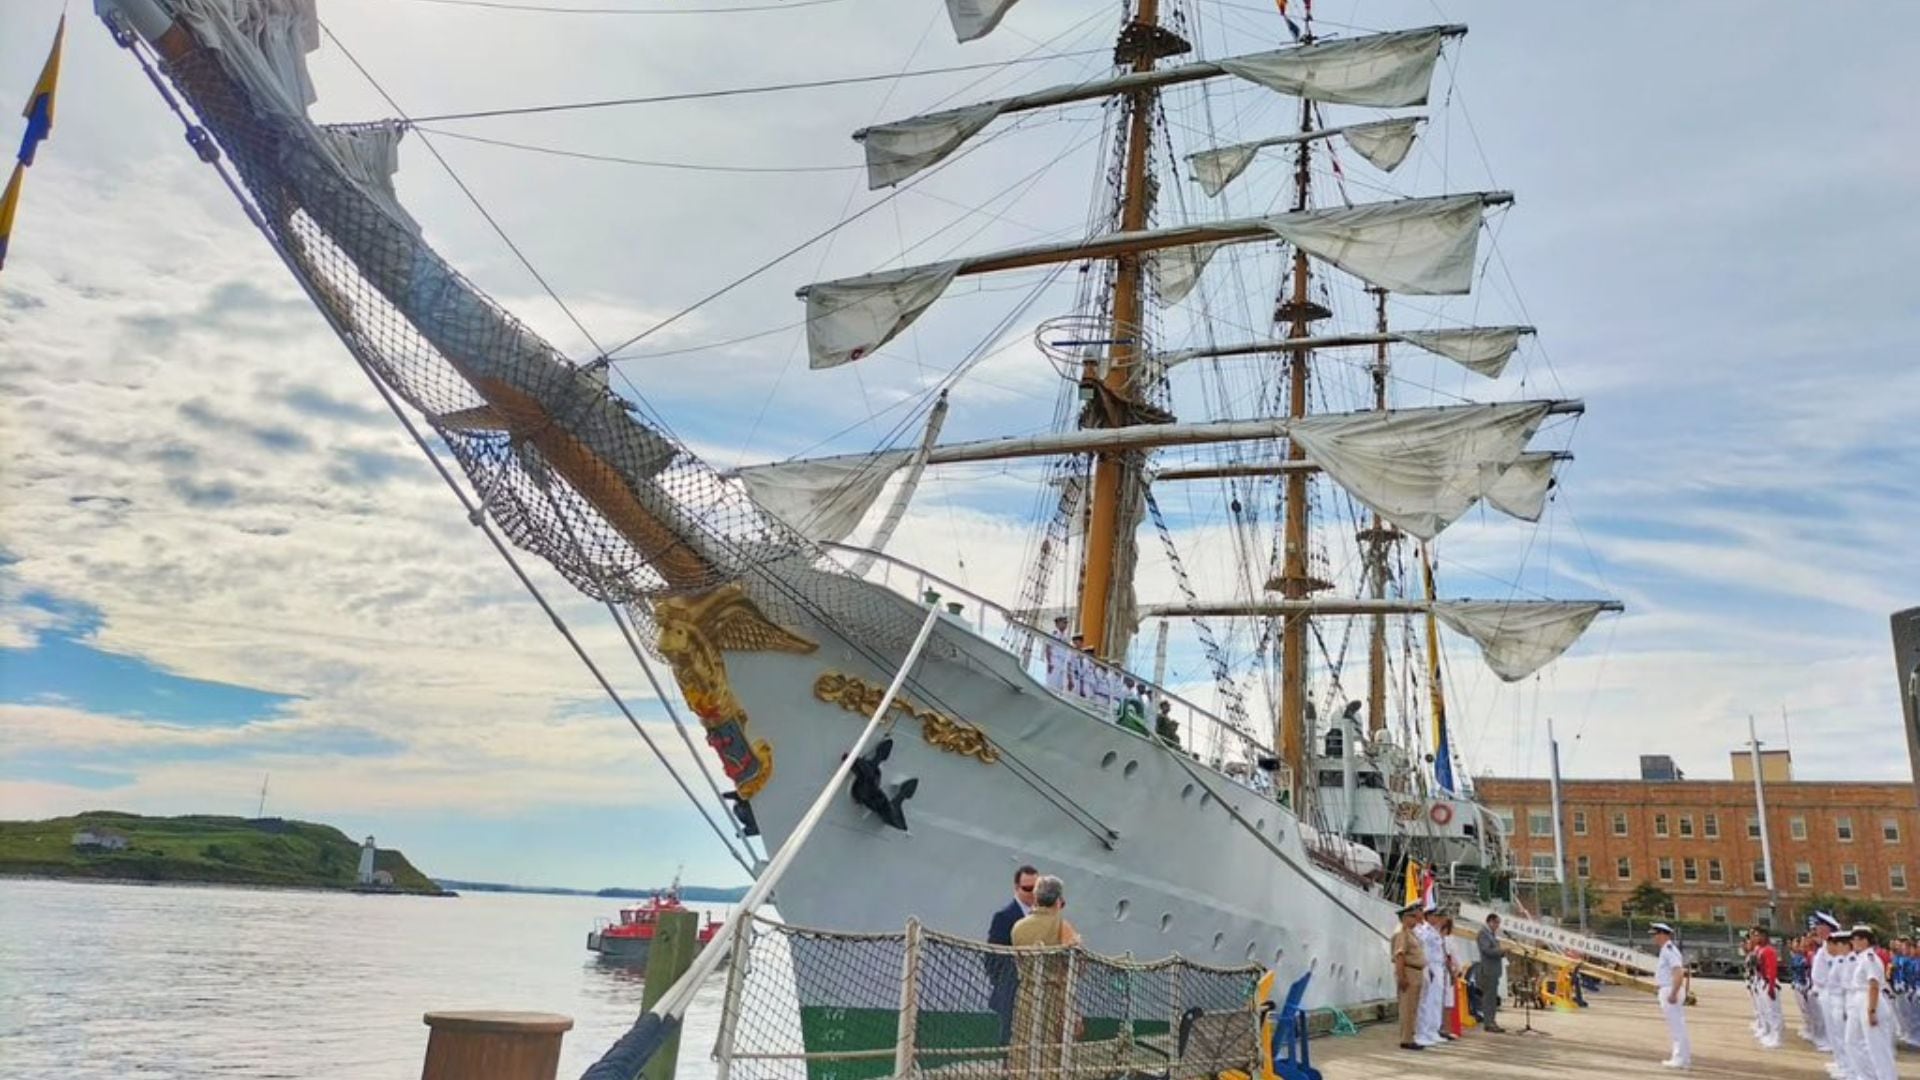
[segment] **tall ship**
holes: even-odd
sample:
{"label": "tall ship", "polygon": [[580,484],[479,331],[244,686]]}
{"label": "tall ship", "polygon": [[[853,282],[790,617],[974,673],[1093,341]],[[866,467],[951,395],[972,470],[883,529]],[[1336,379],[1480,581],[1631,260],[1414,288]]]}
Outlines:
{"label": "tall ship", "polygon": [[[1069,881],[1069,915],[1098,952],[1315,971],[1309,1002],[1343,1004],[1392,996],[1387,949],[1404,864],[1497,865],[1498,831],[1459,783],[1445,726],[1442,632],[1470,641],[1501,680],[1523,680],[1558,657],[1613,601],[1540,599],[1502,583],[1491,598],[1447,598],[1436,588],[1435,540],[1468,513],[1540,518],[1578,401],[1501,394],[1501,376],[1532,327],[1444,320],[1429,298],[1468,295],[1487,269],[1478,243],[1506,191],[1398,193],[1391,175],[1419,144],[1436,67],[1463,25],[1322,35],[1307,6],[1263,19],[1260,47],[1210,60],[1184,35],[1185,5],[1116,3],[1110,70],[1093,79],[877,124],[856,133],[872,190],[910,186],[936,171],[964,177],[971,148],[1027,115],[1082,108],[1102,117],[1092,203],[1079,236],[797,285],[812,369],[870,364],[960,282],[1078,280],[1070,307],[1040,316],[1010,287],[1005,327],[1036,320],[1031,353],[1061,376],[1050,419],[986,440],[943,439],[941,417],[970,391],[964,364],[924,394],[884,446],[721,471],[704,462],[636,392],[615,390],[608,356],[569,357],[483,294],[429,245],[393,185],[409,123],[315,124],[304,58],[320,39],[312,0],[100,0],[109,26],[183,115],[193,147],[214,167],[399,419],[501,550],[538,555],[632,631],[640,661],[663,660],[721,770],[732,821],[770,852],[784,844],[881,698],[934,606],[938,620],[875,745],[777,889],[784,919],[833,931],[895,931],[911,917],[937,931],[978,936],[1017,865],[1034,864]],[[924,476],[982,461],[1042,471],[1018,596],[982,597],[887,550]],[[1168,119],[1170,94],[1261,99],[1271,129],[1234,142]],[[1457,366],[1477,393],[1408,407],[1393,400],[1409,362]],[[984,37],[1007,19],[1014,0],[946,0],[960,39]],[[1170,526],[1171,492],[1200,493],[1228,510],[1209,530]],[[1208,672],[1200,682],[1165,687],[1169,652]],[[1203,596],[1195,578],[1237,583]]]}

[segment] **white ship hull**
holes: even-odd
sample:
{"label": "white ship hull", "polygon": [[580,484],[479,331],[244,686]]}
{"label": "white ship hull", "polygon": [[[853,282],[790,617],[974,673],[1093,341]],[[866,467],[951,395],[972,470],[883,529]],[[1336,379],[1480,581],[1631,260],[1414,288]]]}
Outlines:
{"label": "white ship hull", "polygon": [[[1286,980],[1317,964],[1309,1002],[1344,1005],[1392,996],[1387,940],[1395,925],[1393,905],[1312,866],[1291,812],[1221,774],[1102,719],[1048,691],[1009,652],[945,614],[903,697],[914,710],[930,710],[981,728],[1004,756],[994,764],[925,741],[919,721],[900,714],[882,779],[889,785],[918,777],[918,791],[904,806],[910,830],[897,831],[842,792],[779,887],[775,905],[794,924],[844,931],[898,930],[910,916],[939,931],[984,938],[991,914],[1009,900],[1013,871],[1025,862],[1062,877],[1067,884],[1067,915],[1093,951],[1153,959],[1175,954],[1203,963],[1232,966],[1250,960],[1276,967]],[[782,620],[785,628],[820,644],[812,654],[728,650],[724,657],[731,687],[749,718],[747,736],[772,747],[773,776],[751,802],[770,850],[782,845],[864,724],[865,716],[814,693],[822,676],[852,676],[878,691],[893,675],[823,626]],[[914,615],[911,602],[879,586],[842,580],[836,588],[868,590]],[[1218,800],[1228,801],[1247,824],[1234,821]],[[1105,844],[1100,824],[1118,834]]]}

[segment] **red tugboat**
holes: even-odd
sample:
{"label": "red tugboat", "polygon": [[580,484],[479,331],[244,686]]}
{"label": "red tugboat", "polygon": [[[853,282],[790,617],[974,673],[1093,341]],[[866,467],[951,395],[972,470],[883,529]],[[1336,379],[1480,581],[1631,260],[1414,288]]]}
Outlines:
{"label": "red tugboat", "polygon": [[[595,929],[588,934],[587,947],[603,960],[626,964],[644,964],[648,958],[659,918],[662,914],[689,910],[681,902],[678,875],[666,890],[657,891],[642,904],[620,908],[618,921],[597,920]],[[723,922],[710,916],[698,932],[698,947],[704,948],[721,928]]]}

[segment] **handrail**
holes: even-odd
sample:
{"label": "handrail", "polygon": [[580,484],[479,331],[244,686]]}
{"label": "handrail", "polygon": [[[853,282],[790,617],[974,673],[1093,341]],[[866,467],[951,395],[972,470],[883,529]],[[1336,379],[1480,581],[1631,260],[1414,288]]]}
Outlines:
{"label": "handrail", "polygon": [[[1055,635],[1029,623],[1002,605],[942,576],[884,552],[849,544],[827,541],[815,541],[822,548],[864,557],[911,574],[971,601],[982,611],[993,611],[1012,630],[1023,633],[1040,642],[1060,641]],[[1133,679],[1136,685],[1151,690],[1153,695],[1176,703],[1186,709],[1190,717],[1203,719],[1221,734],[1239,741],[1256,756],[1273,756],[1273,751],[1267,743],[1184,697],[1125,668],[1088,656],[1092,663],[1111,674]],[[1084,701],[1055,693],[1064,700],[1084,707]],[[983,618],[977,627],[984,639],[985,627]]]}

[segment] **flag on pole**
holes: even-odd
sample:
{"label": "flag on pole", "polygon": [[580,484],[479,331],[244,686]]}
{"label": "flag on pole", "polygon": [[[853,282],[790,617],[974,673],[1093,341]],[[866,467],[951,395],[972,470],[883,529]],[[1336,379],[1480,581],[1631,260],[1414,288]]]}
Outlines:
{"label": "flag on pole", "polygon": [[1420,867],[1417,861],[1409,859],[1406,866],[1403,904],[1411,904],[1421,900],[1420,885]]}
{"label": "flag on pole", "polygon": [[17,161],[0,201],[0,267],[4,267],[7,250],[23,187],[25,169],[33,164],[39,144],[49,136],[53,126],[55,111],[55,92],[59,73],[66,17],[62,14],[52,47],[38,80],[28,98],[23,114],[27,122],[18,153]]}

